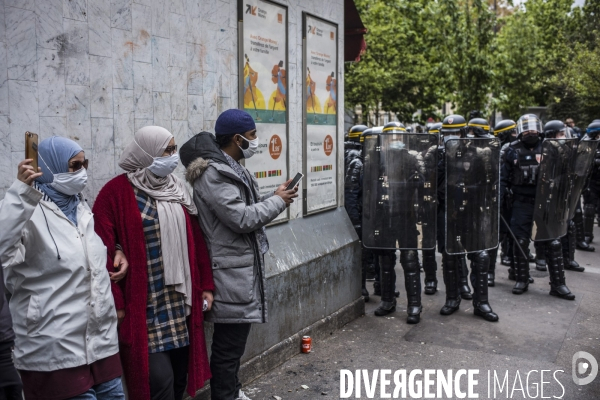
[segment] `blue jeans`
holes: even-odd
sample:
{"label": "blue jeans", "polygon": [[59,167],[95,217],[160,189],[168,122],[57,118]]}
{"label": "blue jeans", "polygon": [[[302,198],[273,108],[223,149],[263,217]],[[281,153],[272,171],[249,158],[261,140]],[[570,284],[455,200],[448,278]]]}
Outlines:
{"label": "blue jeans", "polygon": [[125,398],[120,376],[112,380],[94,386],[84,393],[77,396],[71,398],[70,400],[124,400]]}

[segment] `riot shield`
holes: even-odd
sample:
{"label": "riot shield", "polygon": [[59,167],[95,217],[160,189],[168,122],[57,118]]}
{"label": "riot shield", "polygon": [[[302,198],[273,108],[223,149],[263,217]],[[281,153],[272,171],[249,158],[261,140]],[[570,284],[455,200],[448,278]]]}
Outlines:
{"label": "riot shield", "polygon": [[577,205],[588,179],[594,161],[596,149],[597,149],[599,142],[595,140],[583,140],[576,144],[576,149],[575,156],[572,160],[572,168],[571,172],[572,180],[572,188],[569,197],[569,213],[568,220],[570,220],[574,217]]}
{"label": "riot shield", "polygon": [[364,165],[363,188],[363,220],[362,224],[363,244],[366,248],[377,249],[435,249],[436,238],[437,180],[437,149],[438,135],[433,135],[402,133],[382,133],[377,135],[366,135],[363,149]]}
{"label": "riot shield", "polygon": [[445,193],[446,211],[445,231],[446,243],[446,253],[451,254],[461,254],[477,252],[494,248],[498,245],[499,229],[499,192],[500,162],[500,143],[499,138],[458,138],[446,140],[445,149],[446,183]]}
{"label": "riot shield", "polygon": [[534,210],[534,221],[532,233],[532,239],[538,241],[545,241],[557,239],[565,235],[568,227],[567,222],[569,217],[570,197],[572,186],[572,161],[577,150],[578,139],[545,139],[543,143],[539,169]]}

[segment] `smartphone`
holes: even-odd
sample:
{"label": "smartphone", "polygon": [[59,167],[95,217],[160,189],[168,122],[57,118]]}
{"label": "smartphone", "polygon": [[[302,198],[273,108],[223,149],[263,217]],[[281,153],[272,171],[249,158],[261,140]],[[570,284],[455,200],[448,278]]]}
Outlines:
{"label": "smartphone", "polygon": [[30,132],[25,132],[25,158],[34,160],[29,164],[33,167],[35,172],[38,172],[38,135]]}
{"label": "smartphone", "polygon": [[286,190],[290,190],[294,189],[294,187],[298,185],[299,181],[302,179],[303,175],[302,173],[297,173],[293,180],[292,181],[287,187]]}
{"label": "smartphone", "polygon": [[204,299],[203,302],[203,312],[208,310],[208,303],[206,299]]}

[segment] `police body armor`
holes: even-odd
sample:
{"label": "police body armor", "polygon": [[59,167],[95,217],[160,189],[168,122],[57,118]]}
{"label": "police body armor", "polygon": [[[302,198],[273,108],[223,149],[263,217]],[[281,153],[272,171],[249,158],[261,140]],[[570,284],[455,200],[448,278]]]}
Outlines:
{"label": "police body armor", "polygon": [[516,141],[511,144],[511,146],[515,151],[517,155],[517,168],[513,168],[513,172],[511,178],[511,184],[514,186],[537,186],[538,172],[542,151],[542,143],[541,141],[532,149],[527,148],[521,141]]}
{"label": "police body armor", "polygon": [[406,133],[383,133],[365,136],[364,149],[363,229],[363,242],[365,247],[375,249],[397,249],[410,250],[435,248],[436,229],[437,187],[436,171],[437,165],[437,150],[438,136]]}
{"label": "police body armor", "polygon": [[363,170],[362,151],[362,145],[355,142],[345,142],[345,155],[344,159],[345,163],[345,180],[344,185],[345,207],[350,218],[354,226],[359,228],[361,223],[362,201],[361,197],[362,193],[362,185],[361,178]]}
{"label": "police body armor", "polygon": [[499,230],[499,180],[500,142],[498,138],[453,138],[446,141],[445,163],[446,167],[446,192],[445,196],[446,218],[446,253],[451,254],[461,254],[478,252],[495,248],[498,244]]}

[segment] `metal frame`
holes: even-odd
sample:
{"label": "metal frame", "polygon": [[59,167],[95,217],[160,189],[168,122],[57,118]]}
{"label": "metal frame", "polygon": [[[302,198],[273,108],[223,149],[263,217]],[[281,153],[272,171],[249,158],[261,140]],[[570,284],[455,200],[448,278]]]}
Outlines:
{"label": "metal frame", "polygon": [[306,92],[306,72],[308,64],[307,61],[307,42],[306,23],[307,17],[309,17],[330,25],[335,26],[336,34],[336,59],[335,70],[338,75],[338,88],[339,86],[339,25],[336,23],[304,11],[302,14],[302,77],[302,137],[303,153],[302,168],[304,176],[302,180],[303,185],[302,194],[302,200],[303,216],[316,214],[338,208],[340,206],[339,195],[340,185],[339,178],[339,165],[340,149],[343,145],[340,146],[339,135],[339,101],[337,105],[335,131],[335,157],[336,175],[335,182],[336,186],[335,201],[335,205],[330,206],[308,211],[308,194],[307,190],[308,174],[308,168],[307,164],[308,160],[307,131],[307,116],[306,103],[307,99]]}
{"label": "metal frame", "polygon": [[[243,72],[244,66],[244,7],[245,3],[244,0],[238,0],[238,85],[238,108],[243,110],[244,84]],[[289,10],[288,6],[275,1],[267,0],[256,0],[258,1],[271,4],[286,9],[284,25],[285,25],[285,55],[286,53],[285,64],[286,72],[289,72]],[[286,168],[289,176],[290,171],[290,155],[289,146],[290,142],[289,99],[286,108],[286,126],[285,130],[286,138]],[[290,221],[290,210],[288,206],[285,212],[285,218],[272,222],[266,226],[271,226]],[[286,91],[289,95],[289,77],[286,81]]]}

